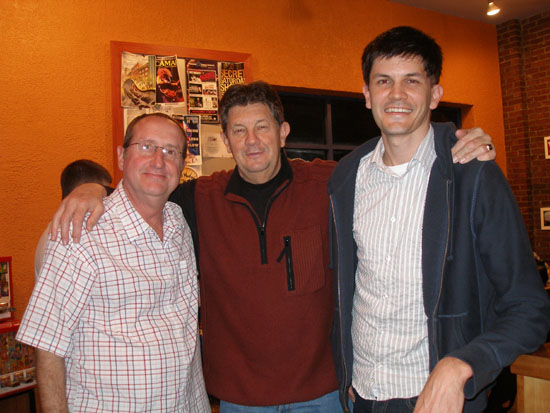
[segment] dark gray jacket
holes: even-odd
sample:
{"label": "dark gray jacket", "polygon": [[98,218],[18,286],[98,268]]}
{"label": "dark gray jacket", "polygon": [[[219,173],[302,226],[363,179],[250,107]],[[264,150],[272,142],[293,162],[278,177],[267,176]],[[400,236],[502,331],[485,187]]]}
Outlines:
{"label": "dark gray jacket", "polygon": [[[424,308],[428,321],[430,372],[442,357],[451,356],[463,360],[472,367],[474,375],[465,385],[465,412],[480,412],[486,404],[486,390],[504,367],[511,364],[519,354],[535,351],[544,341],[550,324],[550,304],[536,269],[530,245],[520,212],[507,181],[496,163],[473,161],[465,165],[453,164],[449,145],[454,139],[454,125],[433,123],[437,158],[432,167],[426,198],[422,239],[423,246],[422,261]],[[331,255],[335,281],[335,309],[332,333],[332,343],[342,405],[347,406],[347,390],[351,384],[353,364],[351,331],[353,294],[355,289],[355,272],[357,267],[356,246],[353,237],[353,211],[356,175],[361,158],[373,150],[378,140],[373,138],[340,161],[329,182],[331,237]]]}

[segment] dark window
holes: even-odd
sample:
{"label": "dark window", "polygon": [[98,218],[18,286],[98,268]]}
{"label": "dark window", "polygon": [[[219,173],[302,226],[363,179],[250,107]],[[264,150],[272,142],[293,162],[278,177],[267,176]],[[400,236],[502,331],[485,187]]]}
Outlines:
{"label": "dark window", "polygon": [[457,128],[462,128],[462,114],[460,106],[450,106],[444,103],[440,103],[440,105],[436,109],[432,111],[431,120],[435,122],[453,122]]}
{"label": "dark window", "polygon": [[324,101],[316,96],[302,95],[280,95],[283,102],[285,114],[285,119],[291,126],[291,131],[289,137],[289,142],[298,143],[313,143],[324,144],[325,128],[324,122],[326,115],[326,106]]}
{"label": "dark window", "polygon": [[379,129],[376,125],[370,110],[366,108],[364,99],[350,98],[345,99],[334,97],[330,101],[332,116],[332,124],[333,144],[359,146],[367,140],[374,137],[379,136]]}
{"label": "dark window", "polygon": [[[278,92],[284,107],[285,119],[290,125],[290,133],[286,143],[286,153],[291,158],[299,158],[310,160],[317,158],[337,161],[355,148],[368,140],[380,135],[379,129],[375,123],[371,111],[366,108],[363,95],[358,93],[337,92],[291,88],[276,86]],[[440,103],[439,107],[432,112],[432,120],[439,122],[454,122],[457,127],[461,128],[461,107],[457,105],[452,105]]]}

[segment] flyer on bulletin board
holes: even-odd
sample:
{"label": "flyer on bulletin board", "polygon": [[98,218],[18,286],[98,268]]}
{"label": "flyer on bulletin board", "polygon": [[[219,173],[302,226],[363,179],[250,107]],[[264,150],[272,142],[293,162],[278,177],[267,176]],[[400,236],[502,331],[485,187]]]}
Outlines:
{"label": "flyer on bulletin board", "polygon": [[202,123],[219,123],[218,112],[218,98],[217,75],[217,62],[192,59],[187,61],[187,82],[188,104],[188,110],[189,114],[200,115]]}
{"label": "flyer on bulletin board", "polygon": [[155,104],[155,57],[150,55],[135,54],[128,52],[123,52],[121,64],[121,107],[134,108],[149,107]]}
{"label": "flyer on bulletin board", "polygon": [[184,103],[185,100],[180,80],[180,76],[178,68],[178,61],[177,56],[156,56],[156,104],[165,104]]}

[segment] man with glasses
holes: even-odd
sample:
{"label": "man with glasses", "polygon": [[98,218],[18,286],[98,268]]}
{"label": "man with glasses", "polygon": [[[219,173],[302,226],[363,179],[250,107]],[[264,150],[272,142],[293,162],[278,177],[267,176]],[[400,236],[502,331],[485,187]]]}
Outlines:
{"label": "man with glasses", "polygon": [[18,333],[17,339],[37,348],[37,375],[43,412],[92,411],[131,412],[206,412],[210,411],[201,370],[197,317],[198,307],[197,274],[190,231],[179,207],[167,201],[170,194],[177,186],[183,169],[187,143],[185,133],[176,121],[163,113],[138,116],[128,127],[122,147],[118,147],[118,163],[124,178],[105,202],[105,212],[92,231],[83,231],[80,244],[50,241],[46,249],[43,267]]}

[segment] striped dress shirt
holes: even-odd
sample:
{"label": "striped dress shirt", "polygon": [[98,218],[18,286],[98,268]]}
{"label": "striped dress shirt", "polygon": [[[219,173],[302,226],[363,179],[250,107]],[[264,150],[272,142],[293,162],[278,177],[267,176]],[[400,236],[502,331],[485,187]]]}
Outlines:
{"label": "striped dress shirt", "polygon": [[386,400],[396,398],[409,398],[419,395],[427,379],[429,364],[427,328],[427,318],[424,311],[422,288],[422,231],[424,207],[431,168],[436,157],[432,127],[408,164],[389,167],[383,164],[384,145],[381,139],[375,149],[361,160],[357,175],[354,210],[353,233],[358,249],[358,266],[355,277],[356,283],[353,306],[352,337],[354,353],[353,386],[362,398],[374,400]]}

